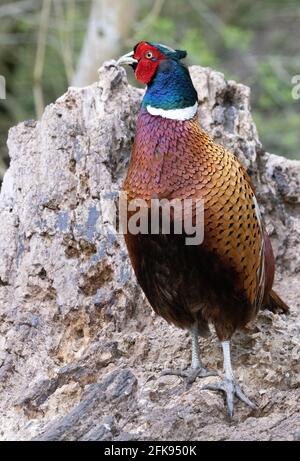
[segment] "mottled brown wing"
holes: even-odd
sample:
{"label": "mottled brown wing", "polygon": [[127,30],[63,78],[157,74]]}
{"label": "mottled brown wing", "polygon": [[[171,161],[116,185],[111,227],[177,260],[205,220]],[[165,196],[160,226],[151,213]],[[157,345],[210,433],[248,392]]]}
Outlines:
{"label": "mottled brown wing", "polygon": [[199,196],[203,197],[205,214],[204,245],[219,256],[227,268],[233,268],[238,275],[236,286],[237,290],[244,290],[250,303],[258,310],[263,300],[265,288],[265,253],[263,233],[263,225],[252,185],[249,176],[236,157],[222,146],[212,143],[207,135],[206,145],[210,156],[201,154],[201,161],[206,158],[207,169],[209,173],[207,182],[203,186],[203,179],[199,184]]}

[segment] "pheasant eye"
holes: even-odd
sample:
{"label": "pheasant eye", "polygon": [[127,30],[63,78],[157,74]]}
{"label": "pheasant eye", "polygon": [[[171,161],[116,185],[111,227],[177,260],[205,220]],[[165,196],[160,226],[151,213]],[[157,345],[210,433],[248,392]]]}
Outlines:
{"label": "pheasant eye", "polygon": [[152,52],[151,51],[147,51],[145,54],[145,56],[147,59],[151,59],[153,56]]}

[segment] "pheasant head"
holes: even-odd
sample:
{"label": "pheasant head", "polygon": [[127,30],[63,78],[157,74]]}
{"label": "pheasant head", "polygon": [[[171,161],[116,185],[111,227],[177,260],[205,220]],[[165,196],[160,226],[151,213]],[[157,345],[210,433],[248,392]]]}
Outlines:
{"label": "pheasant head", "polygon": [[161,44],[143,41],[138,43],[132,51],[123,56],[118,60],[118,64],[129,64],[134,70],[136,78],[139,82],[147,85],[147,89],[142,102],[142,107],[147,109],[150,114],[163,116],[167,111],[168,118],[187,119],[194,115],[197,109],[197,93],[193,85],[188,69],[181,61],[187,55],[186,51],[176,50]]}

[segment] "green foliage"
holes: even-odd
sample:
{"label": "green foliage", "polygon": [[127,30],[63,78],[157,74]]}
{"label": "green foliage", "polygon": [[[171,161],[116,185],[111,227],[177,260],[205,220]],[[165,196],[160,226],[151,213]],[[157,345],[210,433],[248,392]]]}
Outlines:
{"label": "green foliage", "polygon": [[187,30],[182,39],[179,43],[179,48],[188,50],[189,61],[195,64],[199,64],[205,67],[212,67],[217,66],[218,60],[212,49],[211,50],[206,42],[206,38],[202,34],[201,30],[197,30],[195,27],[191,29]]}
{"label": "green foliage", "polygon": [[233,25],[226,25],[223,29],[222,36],[224,43],[225,48],[229,49],[245,51],[249,48],[253,35],[252,31]]}
{"label": "green foliage", "polygon": [[274,153],[279,153],[284,156],[295,159],[300,159],[300,132],[299,128],[300,124],[300,113],[282,110],[283,111],[275,111],[268,115],[257,111],[253,112],[253,116],[258,128],[259,135],[262,142],[265,147],[267,146],[269,152]]}
{"label": "green foliage", "polygon": [[258,86],[257,90],[258,94],[258,101],[259,107],[263,110],[269,110],[273,107],[281,107],[292,103],[291,96],[291,89],[289,81],[285,81],[281,79],[276,75],[275,71],[267,60],[264,62],[260,62],[257,67],[257,77]]}
{"label": "green foliage", "polygon": [[[153,17],[150,17],[147,22],[146,27],[138,25],[133,41],[137,43],[140,41],[145,40],[156,42],[168,43],[173,40],[173,37],[175,37],[176,29],[174,22],[171,18],[165,17],[161,17],[157,18]],[[149,31],[145,37],[145,29]]]}

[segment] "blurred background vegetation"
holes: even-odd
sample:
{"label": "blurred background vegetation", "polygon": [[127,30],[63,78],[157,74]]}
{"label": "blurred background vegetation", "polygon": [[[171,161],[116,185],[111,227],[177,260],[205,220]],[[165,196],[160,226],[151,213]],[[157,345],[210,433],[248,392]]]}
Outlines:
{"label": "blurred background vegetation", "polygon": [[265,150],[292,158],[300,158],[300,101],[292,99],[292,76],[300,74],[300,0],[92,0],[0,0],[0,74],[6,78],[6,99],[0,101],[0,182],[8,162],[6,143],[8,129],[19,121],[40,117],[44,107],[63,93],[69,85],[84,86],[97,79],[97,69],[104,60],[118,57],[122,52],[131,50],[134,44],[140,40],[156,41],[188,50],[188,63],[212,67],[224,73],[227,79],[232,78],[251,86],[252,92],[252,109]]}

